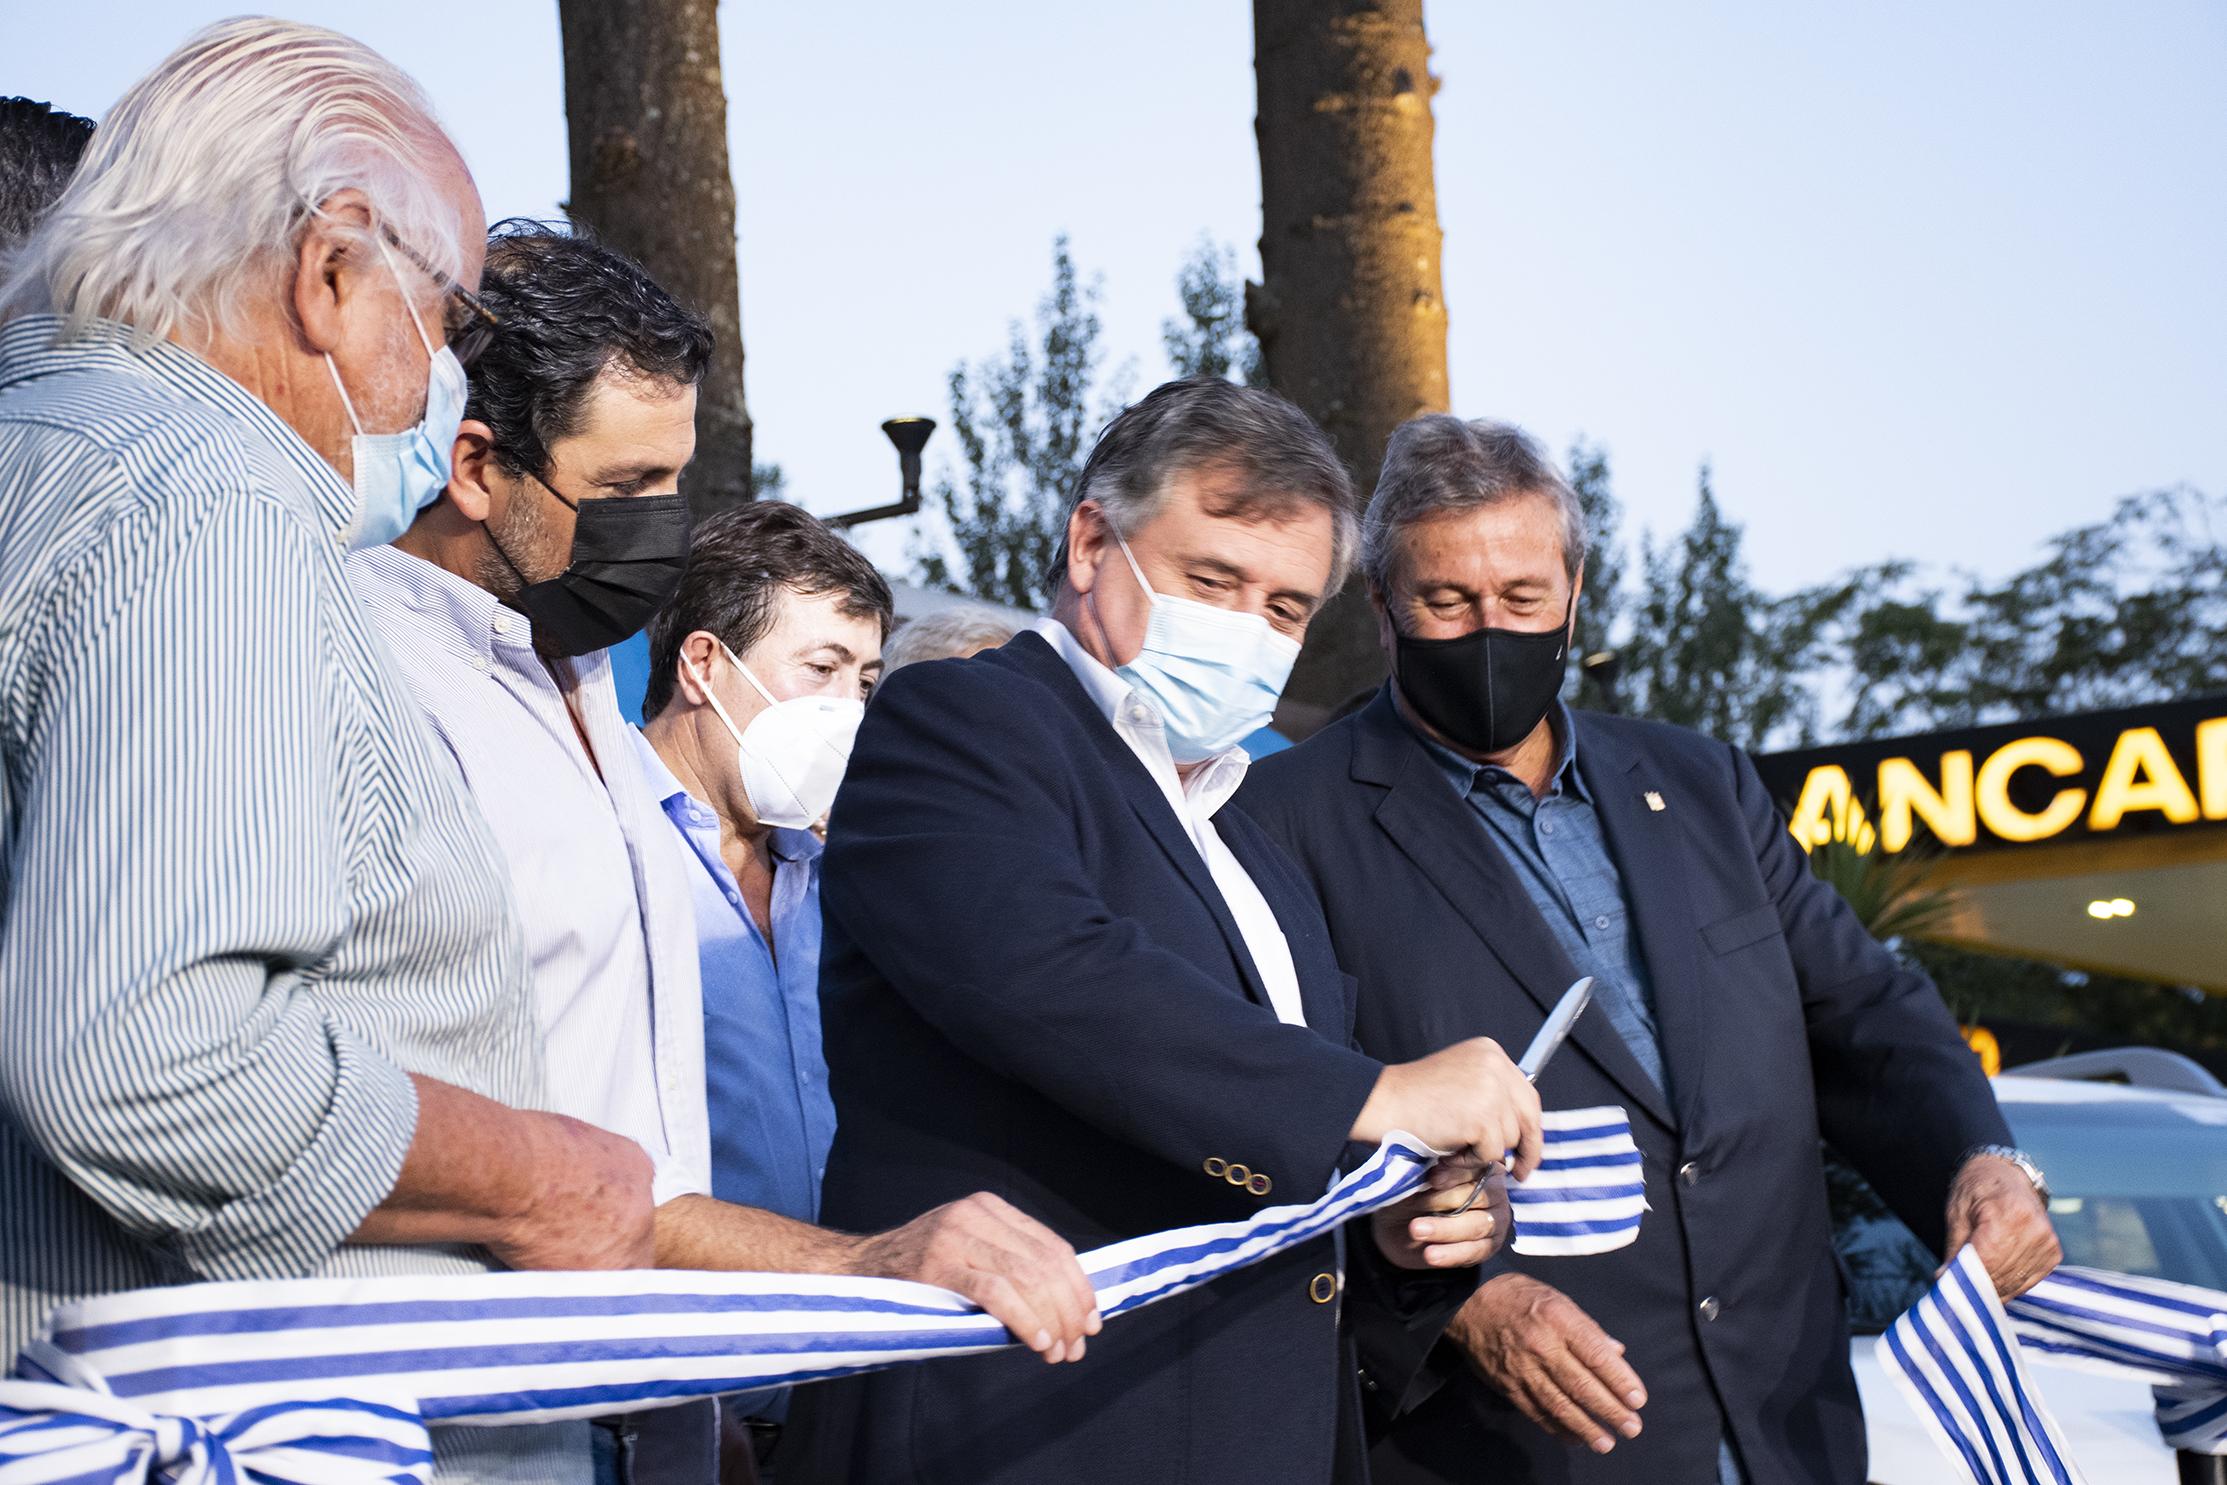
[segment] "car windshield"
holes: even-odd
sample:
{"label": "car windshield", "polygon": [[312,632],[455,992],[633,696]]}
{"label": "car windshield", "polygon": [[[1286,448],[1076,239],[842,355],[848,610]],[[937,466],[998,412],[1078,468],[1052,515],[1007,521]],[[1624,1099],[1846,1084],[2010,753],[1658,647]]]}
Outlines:
{"label": "car windshield", "polygon": [[[2159,1100],[2118,1096],[2101,1088],[2071,1085],[2045,1103],[2006,1095],[2001,1106],[2017,1142],[2041,1164],[2052,1186],[2051,1214],[2067,1263],[2227,1290],[2227,1100]],[[1877,1333],[1909,1306],[1930,1282],[1936,1260],[1847,1168],[1829,1163],[1838,1250],[1849,1279],[1851,1324],[1861,1333]]]}

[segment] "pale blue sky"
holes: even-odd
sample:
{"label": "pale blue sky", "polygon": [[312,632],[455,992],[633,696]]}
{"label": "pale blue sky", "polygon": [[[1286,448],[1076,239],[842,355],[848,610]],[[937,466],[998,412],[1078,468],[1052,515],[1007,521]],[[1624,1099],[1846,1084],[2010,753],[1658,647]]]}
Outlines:
{"label": "pale blue sky", "polygon": [[[1516,419],[1562,449],[1580,431],[1607,445],[1635,519],[1665,531],[1688,514],[1696,462],[1712,460],[1722,502],[1748,526],[1758,578],[1779,587],[1892,553],[2003,571],[2052,531],[2102,515],[2118,494],[2177,480],[2227,490],[2227,93],[2227,8],[2192,0],[2116,5],[1963,0],[1854,6],[1440,3],[1427,13],[1440,76],[1437,162],[1457,411]],[[1158,335],[1179,260],[1202,232],[1231,244],[1257,273],[1258,195],[1248,6],[1233,0],[1128,0],[1113,6],[1046,5],[1037,0],[722,5],[741,236],[748,393],[764,456],[786,465],[795,498],[825,512],[883,501],[895,464],[875,425],[897,412],[946,417],[943,376],[954,359],[992,352],[1044,289],[1051,236],[1066,230],[1084,267],[1104,274],[1112,357],[1135,361],[1140,390],[1163,372]],[[433,93],[496,212],[551,213],[566,188],[561,76],[554,0],[289,4],[286,13],[353,31],[413,71]],[[96,114],[192,26],[232,8],[186,0],[17,1],[0,13],[0,87]],[[902,566],[902,532],[869,527],[869,551]]]}

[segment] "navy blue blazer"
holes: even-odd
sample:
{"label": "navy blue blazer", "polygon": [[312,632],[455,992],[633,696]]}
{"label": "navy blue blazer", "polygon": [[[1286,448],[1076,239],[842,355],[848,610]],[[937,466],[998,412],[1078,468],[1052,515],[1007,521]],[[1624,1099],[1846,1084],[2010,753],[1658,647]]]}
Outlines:
{"label": "navy blue blazer", "polygon": [[[1975,1145],[2010,1140],[1985,1078],[1931,984],[1874,943],[1836,893],[1813,877],[1744,753],[1691,732],[1652,722],[1576,712],[1577,762],[1623,880],[1653,986],[1672,1100],[1657,1092],[1608,1021],[1590,1010],[1539,1085],[1548,1109],[1619,1103],[1631,1112],[1652,1208],[1634,1245],[1611,1255],[1552,1259],[1496,1258],[1485,1274],[1513,1268],[1560,1288],[1620,1341],[1649,1391],[1642,1436],[1601,1457],[1551,1438],[1484,1386],[1442,1346],[1415,1383],[1417,1352],[1436,1337],[1353,1307],[1373,1399],[1407,1409],[1371,1453],[1376,1482],[1713,1482],[1718,1435],[1729,1428],[1754,1483],[1863,1481],[1866,1450],[1818,1152],[1821,1135],[1847,1155],[1922,1239],[1941,1245],[1947,1189],[1960,1157]],[[1367,708],[1255,767],[1236,801],[1288,849],[1319,889],[1342,965],[1360,980],[1357,1041],[1392,1062],[1480,1033],[1520,1049],[1576,973],[1503,856],[1394,708],[1388,687]]]}
{"label": "navy blue blazer", "polygon": [[[823,873],[822,1014],[839,1127],[825,1177],[822,1220],[839,1229],[881,1230],[979,1189],[998,1193],[1081,1249],[1174,1226],[1227,1219],[1320,1195],[1346,1155],[1346,1137],[1381,1068],[1350,1047],[1351,996],[1308,884],[1257,828],[1225,808],[1216,825],[1275,913],[1294,959],[1308,1027],[1281,1024],[1207,866],[1155,782],[1043,638],[1026,632],[998,652],[899,671],[869,707],[832,820]],[[1338,1334],[1340,1245],[1328,1237],[1108,1324],[1081,1363],[1052,1368],[1026,1351],[918,1365],[798,1390],[776,1467],[784,1481],[1038,1485],[1050,1481],[1285,1485],[1362,1475],[1352,1364]],[[1218,1173],[1242,1165],[1252,1190]]]}

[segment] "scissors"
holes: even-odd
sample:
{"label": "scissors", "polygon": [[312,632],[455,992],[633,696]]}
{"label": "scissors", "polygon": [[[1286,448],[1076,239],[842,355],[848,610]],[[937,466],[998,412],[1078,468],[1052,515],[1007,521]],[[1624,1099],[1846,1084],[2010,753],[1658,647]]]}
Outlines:
{"label": "scissors", "polygon": [[[1547,1063],[1567,1039],[1577,1021],[1589,1004],[1595,983],[1592,976],[1581,978],[1570,986],[1526,1049],[1518,1063],[1518,1069],[1528,1082],[1535,1084]],[[1458,1215],[1471,1209],[1479,1199],[1496,1164],[1487,1167],[1463,1203],[1445,1215]]]}

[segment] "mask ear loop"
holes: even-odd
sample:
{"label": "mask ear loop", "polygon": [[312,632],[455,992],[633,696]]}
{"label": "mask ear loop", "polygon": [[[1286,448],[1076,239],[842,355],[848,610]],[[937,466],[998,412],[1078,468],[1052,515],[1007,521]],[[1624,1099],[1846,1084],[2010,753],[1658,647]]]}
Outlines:
{"label": "mask ear loop", "polygon": [[[1101,506],[1097,514],[1115,540],[1135,580],[1148,602],[1148,607],[1155,606],[1160,597],[1146,579],[1121,533]],[[1100,629],[1101,641],[1109,654],[1114,653],[1111,637],[1097,604],[1094,590],[1085,596],[1090,608],[1092,617]]]}
{"label": "mask ear loop", "polygon": [[405,286],[392,254],[382,237],[375,237],[374,241],[395,280],[406,311],[411,319],[422,346],[427,353],[430,366],[436,355],[435,349],[423,326],[422,320]]}
{"label": "mask ear loop", "polygon": [[[399,271],[383,239],[375,236],[373,240],[396,283],[398,292],[428,358],[430,369],[436,353],[423,327],[422,321],[404,285]],[[356,437],[365,436],[360,420],[330,353],[326,352],[323,357]],[[430,405],[431,389],[429,380],[428,397]]]}
{"label": "mask ear loop", "polygon": [[[689,666],[691,675],[704,692],[707,700],[718,718],[739,747],[744,746],[743,734],[735,725],[711,684],[707,673],[693,661],[685,661]],[[722,642],[721,648],[731,661],[735,658]],[[749,673],[744,670],[745,678]]]}
{"label": "mask ear loop", "polygon": [[[724,642],[716,638],[723,653],[734,667],[771,708],[781,704]],[[704,685],[707,699],[740,748],[747,747],[742,732],[737,729],[706,679],[699,675],[699,683]],[[776,775],[795,800],[801,802],[803,795],[773,758],[760,754],[760,761]],[[825,739],[815,734],[816,739],[831,752],[835,751]]]}

